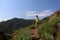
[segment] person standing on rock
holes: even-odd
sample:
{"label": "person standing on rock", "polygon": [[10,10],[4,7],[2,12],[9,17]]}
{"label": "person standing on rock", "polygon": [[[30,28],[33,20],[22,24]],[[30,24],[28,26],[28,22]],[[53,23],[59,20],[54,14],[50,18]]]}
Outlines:
{"label": "person standing on rock", "polygon": [[38,27],[39,22],[39,18],[37,14],[36,17],[36,21],[35,26]]}
{"label": "person standing on rock", "polygon": [[36,15],[35,26],[30,29],[29,31],[31,39],[32,40],[39,40],[40,38],[38,33],[38,29],[39,19],[38,15]]}

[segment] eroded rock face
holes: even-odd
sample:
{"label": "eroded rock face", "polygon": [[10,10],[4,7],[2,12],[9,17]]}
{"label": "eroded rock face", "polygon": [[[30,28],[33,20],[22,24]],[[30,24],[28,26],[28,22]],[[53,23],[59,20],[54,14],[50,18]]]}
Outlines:
{"label": "eroded rock face", "polygon": [[53,14],[50,18],[49,22],[50,22],[56,18],[57,14]]}
{"label": "eroded rock face", "polygon": [[54,39],[55,40],[60,40],[60,23],[58,23],[56,27],[56,30],[54,34],[53,33]]}
{"label": "eroded rock face", "polygon": [[30,29],[30,32],[29,30],[31,37],[37,37],[38,35],[38,29],[36,28],[34,29]]}
{"label": "eroded rock face", "polygon": [[60,16],[60,10],[59,10],[55,12],[53,12],[55,13],[51,15],[49,21],[50,22],[54,20],[59,14]]}
{"label": "eroded rock face", "polygon": [[60,23],[58,23],[57,26],[57,40],[60,40]]}
{"label": "eroded rock face", "polygon": [[39,40],[40,39],[38,33],[38,28],[36,27],[31,27],[29,31],[30,36],[31,40]]}

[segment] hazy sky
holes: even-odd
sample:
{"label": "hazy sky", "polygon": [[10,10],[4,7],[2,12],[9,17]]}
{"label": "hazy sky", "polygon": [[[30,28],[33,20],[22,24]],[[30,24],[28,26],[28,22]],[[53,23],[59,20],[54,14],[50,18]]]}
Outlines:
{"label": "hazy sky", "polygon": [[15,17],[20,18],[25,18],[30,19],[35,18],[36,13],[39,17],[39,18],[43,18],[50,15],[57,10],[59,10],[60,8],[60,0],[0,0],[0,21],[2,21],[10,19]]}

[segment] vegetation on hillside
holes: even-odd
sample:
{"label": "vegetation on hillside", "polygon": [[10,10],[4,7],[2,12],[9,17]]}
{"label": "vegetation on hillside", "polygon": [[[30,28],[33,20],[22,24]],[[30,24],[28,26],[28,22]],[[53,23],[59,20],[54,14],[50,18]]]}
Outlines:
{"label": "vegetation on hillside", "polygon": [[[6,21],[0,23],[0,31],[4,31],[5,33],[11,33],[14,32],[16,37],[15,38],[13,37],[11,40],[14,40],[15,39],[15,40],[29,40],[29,39],[32,39],[30,38],[29,30],[31,27],[34,27],[35,25],[34,23],[36,23],[34,22],[35,20],[25,20],[25,19],[17,19],[17,18],[12,19],[5,22]],[[51,20],[51,22],[48,21],[50,20],[50,17],[47,17],[42,20],[41,20],[40,24],[39,24],[38,31],[39,31],[39,35],[42,40],[53,40],[54,39],[54,36],[53,36],[57,29],[56,28],[57,27],[57,23],[59,23],[60,22],[60,14],[59,13],[60,13],[60,11],[57,11],[55,14],[58,14],[54,20]],[[54,15],[54,14],[53,14]]]}
{"label": "vegetation on hillside", "polygon": [[[53,36],[56,31],[57,23],[59,23],[60,21],[60,15],[56,15],[58,16],[53,20],[50,22],[49,21],[49,17],[47,17],[41,21],[41,22],[38,28],[39,32],[39,36],[40,36],[42,40],[53,40],[55,38]],[[28,31],[30,27],[33,27],[33,25],[29,27],[28,27],[15,31],[16,33],[17,39],[20,40],[27,40],[31,39],[29,34]]]}

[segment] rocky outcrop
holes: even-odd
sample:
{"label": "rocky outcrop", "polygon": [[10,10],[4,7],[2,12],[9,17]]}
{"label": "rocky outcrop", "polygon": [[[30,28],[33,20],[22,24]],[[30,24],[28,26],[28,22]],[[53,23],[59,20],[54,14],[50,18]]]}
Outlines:
{"label": "rocky outcrop", "polygon": [[60,40],[60,24],[59,22],[55,28],[56,28],[56,29],[53,35],[54,39],[55,40]]}
{"label": "rocky outcrop", "polygon": [[49,21],[50,22],[54,20],[59,14],[60,16],[60,10],[59,10],[55,12],[53,12],[55,13],[51,15]]}
{"label": "rocky outcrop", "polygon": [[56,32],[57,36],[56,39],[59,40],[60,40],[60,23],[58,23],[57,26],[57,34]]}

